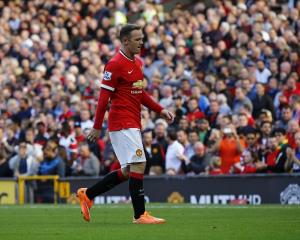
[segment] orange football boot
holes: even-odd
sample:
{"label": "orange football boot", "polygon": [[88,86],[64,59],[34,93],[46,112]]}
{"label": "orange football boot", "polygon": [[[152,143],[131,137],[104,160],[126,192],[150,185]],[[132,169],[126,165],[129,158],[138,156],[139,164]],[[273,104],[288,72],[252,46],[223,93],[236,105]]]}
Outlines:
{"label": "orange football boot", "polygon": [[84,220],[88,221],[89,223],[90,219],[90,211],[89,211],[93,204],[93,200],[91,200],[87,197],[86,192],[87,188],[80,188],[79,190],[78,188],[77,195],[75,195],[79,198],[81,209],[81,211],[83,215]]}
{"label": "orange football boot", "polygon": [[134,217],[133,222],[133,223],[138,224],[161,224],[166,222],[166,220],[164,219],[158,218],[151,216],[149,212],[145,211],[143,215],[140,216],[140,218],[136,219]]}

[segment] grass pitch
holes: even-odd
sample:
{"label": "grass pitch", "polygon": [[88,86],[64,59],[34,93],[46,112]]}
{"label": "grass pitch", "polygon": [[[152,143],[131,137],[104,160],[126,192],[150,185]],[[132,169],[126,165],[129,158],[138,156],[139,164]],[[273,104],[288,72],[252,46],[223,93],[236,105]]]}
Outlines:
{"label": "grass pitch", "polygon": [[6,240],[95,240],[112,240],[116,239],[121,240],[137,239],[150,240],[175,240],[179,239],[186,240],[214,239],[218,240],[223,239],[264,239],[277,240],[300,239],[300,206],[281,206],[277,205],[257,206],[201,206],[184,204],[180,205],[160,204],[150,204],[146,207],[154,216],[166,218],[167,223],[162,225],[135,225],[131,223],[132,215],[132,210],[130,205],[113,205],[95,206],[91,211],[92,219],[90,223],[84,222],[80,213],[79,206],[61,205],[50,205],[0,206],[0,240]]}

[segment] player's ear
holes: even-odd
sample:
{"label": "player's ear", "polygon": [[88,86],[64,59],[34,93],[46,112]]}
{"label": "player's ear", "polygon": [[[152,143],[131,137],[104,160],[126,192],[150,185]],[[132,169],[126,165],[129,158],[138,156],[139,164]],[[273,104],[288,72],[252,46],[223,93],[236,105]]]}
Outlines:
{"label": "player's ear", "polygon": [[124,46],[127,46],[129,41],[129,39],[126,35],[123,39],[123,41],[122,41]]}

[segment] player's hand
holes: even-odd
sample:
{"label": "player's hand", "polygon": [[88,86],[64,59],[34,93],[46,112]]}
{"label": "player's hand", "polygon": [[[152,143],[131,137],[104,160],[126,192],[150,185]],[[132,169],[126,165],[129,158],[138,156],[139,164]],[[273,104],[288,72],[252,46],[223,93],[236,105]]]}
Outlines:
{"label": "player's hand", "polygon": [[174,121],[174,117],[173,113],[165,109],[164,108],[161,112],[161,116],[169,122],[167,123],[172,123]]}
{"label": "player's hand", "polygon": [[92,128],[88,134],[87,137],[88,140],[92,142],[96,141],[99,137],[101,132],[101,130],[96,129]]}

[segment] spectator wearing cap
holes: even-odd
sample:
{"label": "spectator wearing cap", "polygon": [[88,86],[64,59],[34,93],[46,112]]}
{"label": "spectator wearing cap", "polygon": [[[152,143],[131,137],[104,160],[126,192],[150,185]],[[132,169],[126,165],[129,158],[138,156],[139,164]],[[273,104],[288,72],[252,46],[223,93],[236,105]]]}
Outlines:
{"label": "spectator wearing cap", "polygon": [[275,112],[274,105],[273,101],[270,96],[266,95],[265,91],[265,87],[263,84],[259,83],[257,83],[256,86],[256,95],[252,102],[253,106],[253,116],[255,119],[258,118],[259,114],[260,113],[262,109],[266,109],[270,111],[271,111],[273,118],[275,117]]}

